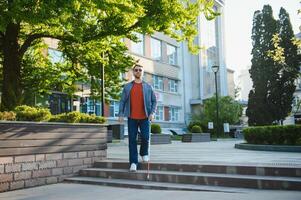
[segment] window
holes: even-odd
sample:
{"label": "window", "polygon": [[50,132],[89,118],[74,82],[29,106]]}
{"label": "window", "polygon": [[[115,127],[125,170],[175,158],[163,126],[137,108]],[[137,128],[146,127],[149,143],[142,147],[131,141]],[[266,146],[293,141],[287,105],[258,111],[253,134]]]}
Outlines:
{"label": "window", "polygon": [[164,119],[164,115],[163,106],[157,106],[157,109],[155,115],[155,120],[159,120],[163,121]]}
{"label": "window", "polygon": [[172,92],[177,93],[178,91],[178,81],[176,80],[172,80],[170,78],[168,84],[169,82],[169,91]]}
{"label": "window", "polygon": [[111,101],[110,104],[110,117],[118,117],[119,111],[119,102],[117,101]]}
{"label": "window", "polygon": [[151,57],[156,60],[161,60],[162,55],[161,54],[161,41],[154,38],[151,38]]}
{"label": "window", "polygon": [[179,121],[179,108],[175,107],[170,107],[169,111],[170,121]]}
{"label": "window", "polygon": [[171,45],[167,44],[167,55],[168,63],[174,65],[177,63],[177,54],[176,47]]}
{"label": "window", "polygon": [[154,89],[161,90],[163,90],[163,77],[158,76],[154,75],[153,76],[153,85]]}
{"label": "window", "polygon": [[131,46],[132,52],[142,55],[144,55],[144,35],[143,35],[139,33],[135,33],[135,34],[139,41],[137,42],[131,41]]}
{"label": "window", "polygon": [[57,63],[62,62],[64,61],[62,52],[54,49],[48,48],[48,55],[50,59],[50,60],[53,64]]}

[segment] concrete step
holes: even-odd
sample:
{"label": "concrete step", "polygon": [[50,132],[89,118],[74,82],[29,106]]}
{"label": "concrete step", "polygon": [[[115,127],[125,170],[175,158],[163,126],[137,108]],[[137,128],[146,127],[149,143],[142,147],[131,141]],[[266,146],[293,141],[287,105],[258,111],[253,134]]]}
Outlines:
{"label": "concrete step", "polygon": [[[258,165],[254,166],[240,165],[218,164],[182,164],[160,163],[156,163],[150,162],[150,170],[176,171],[185,172],[193,172],[216,173],[229,174],[252,175],[268,176],[295,177],[301,177],[301,168],[296,167],[292,166],[287,167],[279,166],[270,166]],[[116,161],[109,160],[105,161],[96,162],[94,165],[95,168],[124,169],[128,169],[129,165],[128,162]],[[145,170],[147,169],[147,163],[142,163],[138,165],[138,169]]]}
{"label": "concrete step", "polygon": [[69,178],[65,178],[64,182],[69,183],[73,183],[88,184],[97,185],[110,186],[126,188],[147,189],[166,190],[170,190],[193,191],[203,191],[214,192],[235,193],[243,193],[244,189],[231,188],[227,187],[206,186],[204,185],[182,184],[169,183],[161,182],[146,181],[132,180],[118,179],[114,179],[90,177],[73,177]]}
{"label": "concrete step", "polygon": [[[215,173],[193,172],[174,171],[154,170],[150,170],[149,179],[150,181],[155,182],[175,183],[180,184],[206,185],[211,186],[231,187],[248,188],[265,189],[288,190],[301,190],[301,178],[297,177],[283,177],[250,175],[230,174]],[[139,170],[135,173],[131,173],[126,169],[93,168],[89,168],[80,171],[80,176],[91,177],[96,177],[114,179],[136,180],[141,181],[145,181],[147,176],[147,170]]]}

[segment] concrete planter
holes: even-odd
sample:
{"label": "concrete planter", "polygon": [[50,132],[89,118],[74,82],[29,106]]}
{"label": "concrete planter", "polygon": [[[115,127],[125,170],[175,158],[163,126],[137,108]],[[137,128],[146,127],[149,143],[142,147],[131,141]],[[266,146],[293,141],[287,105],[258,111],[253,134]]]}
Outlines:
{"label": "concrete planter", "polygon": [[109,131],[111,132],[112,136],[112,138],[120,140],[123,140],[124,138],[124,124],[110,124],[109,127]]}
{"label": "concrete planter", "polygon": [[59,123],[37,122],[8,122],[2,121],[0,124],[0,156],[23,155],[31,154],[63,152],[82,151],[104,150],[107,149],[107,141],[108,125],[94,124],[77,124]]}
{"label": "concrete planter", "polygon": [[210,133],[193,133],[189,134],[183,134],[182,137],[182,142],[209,142],[211,141],[210,137]]}
{"label": "concrete planter", "polygon": [[266,151],[270,151],[287,152],[301,152],[301,147],[300,145],[296,146],[282,145],[263,145],[255,144],[241,143],[239,144],[235,144],[235,148],[240,149],[249,150]]}
{"label": "concrete planter", "polygon": [[25,188],[61,182],[66,178],[74,175],[84,168],[92,167],[94,162],[100,161],[107,158],[107,141],[108,125],[92,124],[79,124],[57,123],[35,122],[10,122],[0,121],[0,192]]}
{"label": "concrete planter", "polygon": [[[151,143],[152,145],[157,144],[170,144],[171,142],[171,136],[168,134],[151,134]],[[141,144],[141,139],[139,134],[138,137],[138,144]]]}

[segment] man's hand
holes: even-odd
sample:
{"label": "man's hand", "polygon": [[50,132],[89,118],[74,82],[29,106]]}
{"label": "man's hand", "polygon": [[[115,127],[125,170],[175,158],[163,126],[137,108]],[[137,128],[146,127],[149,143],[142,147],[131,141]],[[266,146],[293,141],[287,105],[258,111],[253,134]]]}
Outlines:
{"label": "man's hand", "polygon": [[152,115],[151,113],[149,116],[149,121],[153,121],[154,117],[153,113]]}
{"label": "man's hand", "polygon": [[119,123],[124,123],[124,118],[123,117],[119,117],[118,119]]}

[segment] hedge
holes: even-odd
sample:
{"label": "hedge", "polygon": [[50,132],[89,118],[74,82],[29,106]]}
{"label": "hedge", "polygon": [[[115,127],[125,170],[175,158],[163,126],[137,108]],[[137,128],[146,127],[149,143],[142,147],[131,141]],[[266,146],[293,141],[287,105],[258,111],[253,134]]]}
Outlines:
{"label": "hedge", "polygon": [[299,125],[288,125],[284,126],[269,126],[251,127],[243,129],[243,132],[245,140],[250,144],[257,144],[278,145],[301,145],[301,126]]}
{"label": "hedge", "polygon": [[104,117],[100,117],[93,114],[91,115],[83,113],[77,112],[78,111],[74,111],[72,112],[59,114],[57,115],[53,115],[49,121],[54,122],[58,122],[75,123],[102,123],[106,122],[106,119]]}
{"label": "hedge", "polygon": [[4,111],[5,112],[0,112],[0,120],[11,121],[15,121],[16,119],[16,113],[11,111],[10,112]]}
{"label": "hedge", "polygon": [[202,131],[201,127],[197,125],[194,125],[191,130],[192,133],[201,133]]}
{"label": "hedge", "polygon": [[14,111],[6,112],[0,112],[0,120],[13,121],[34,121],[38,122],[43,121],[56,122],[77,123],[97,123],[102,124],[106,122],[105,118],[100,116],[96,116],[95,114],[90,115],[88,114],[82,113],[75,111],[67,113],[64,113],[56,115],[52,115],[49,110],[50,109],[44,108],[34,107],[23,105],[21,106],[17,106]]}
{"label": "hedge", "polygon": [[162,131],[160,125],[158,124],[151,124],[151,133],[156,134],[161,134]]}
{"label": "hedge", "polygon": [[20,106],[18,106],[15,108],[16,118],[17,121],[38,121],[36,122],[43,121],[47,121],[51,118],[51,114],[49,110],[50,109],[36,107],[32,107],[24,105]]}

